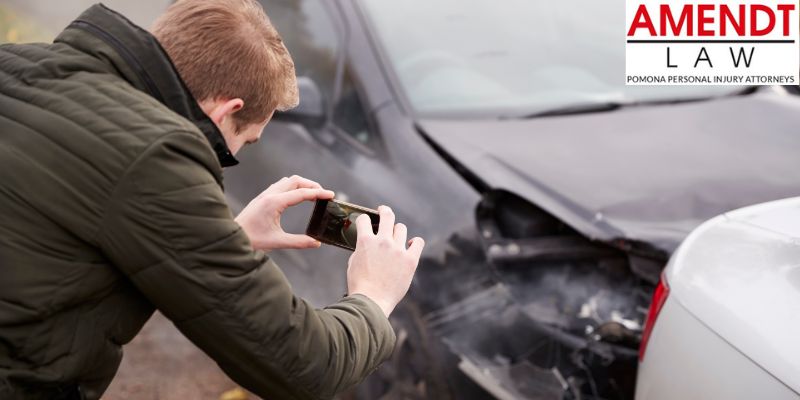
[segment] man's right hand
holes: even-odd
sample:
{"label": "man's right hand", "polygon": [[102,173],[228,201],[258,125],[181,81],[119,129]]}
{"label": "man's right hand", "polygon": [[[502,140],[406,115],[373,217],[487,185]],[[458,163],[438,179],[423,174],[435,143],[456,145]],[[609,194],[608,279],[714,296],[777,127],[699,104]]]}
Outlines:
{"label": "man's right hand", "polygon": [[401,223],[395,224],[395,216],[390,207],[382,206],[378,208],[380,215],[380,222],[378,233],[374,233],[368,215],[360,215],[356,220],[358,238],[355,251],[350,258],[347,274],[348,294],[363,294],[380,306],[387,318],[408,291],[424,247],[424,239],[417,237],[407,242],[407,227]]}

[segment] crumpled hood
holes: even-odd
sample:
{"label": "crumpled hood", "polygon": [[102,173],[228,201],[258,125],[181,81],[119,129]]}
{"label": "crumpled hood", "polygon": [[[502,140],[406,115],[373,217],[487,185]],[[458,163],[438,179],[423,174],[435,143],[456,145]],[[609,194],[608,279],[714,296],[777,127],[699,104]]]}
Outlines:
{"label": "crumpled hood", "polygon": [[608,241],[621,238],[645,242],[670,254],[692,229],[715,215],[751,204],[800,195],[800,97],[764,92],[751,95],[684,104],[633,107],[611,112],[519,120],[422,120],[419,124],[423,133],[492,188],[509,190],[526,198],[592,239]]}

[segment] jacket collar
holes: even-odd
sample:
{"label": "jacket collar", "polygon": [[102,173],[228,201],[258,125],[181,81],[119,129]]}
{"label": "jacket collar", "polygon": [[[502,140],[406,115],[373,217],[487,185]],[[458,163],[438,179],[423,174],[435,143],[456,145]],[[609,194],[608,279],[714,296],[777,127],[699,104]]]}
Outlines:
{"label": "jacket collar", "polygon": [[[65,31],[56,40],[72,45],[110,62],[116,71],[134,87],[150,95],[175,112],[193,123],[203,132],[215,152],[222,167],[232,166],[239,163],[230,151],[221,132],[202,110],[179,75],[169,57],[154,36],[136,25],[122,15],[101,4],[96,4],[88,9],[69,25]],[[111,48],[112,52],[96,48],[86,49],[78,43],[80,36],[65,34],[71,29],[76,29],[99,39]]]}

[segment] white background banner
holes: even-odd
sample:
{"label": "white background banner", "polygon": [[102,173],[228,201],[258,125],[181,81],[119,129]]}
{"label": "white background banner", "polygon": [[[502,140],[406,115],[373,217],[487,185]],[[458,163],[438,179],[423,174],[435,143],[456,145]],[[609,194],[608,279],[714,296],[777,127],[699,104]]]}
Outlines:
{"label": "white background banner", "polygon": [[794,85],[800,84],[798,76],[800,72],[800,13],[797,2],[774,0],[744,1],[740,0],[692,2],[688,1],[639,0],[626,2],[626,85],[771,85],[775,84]]}

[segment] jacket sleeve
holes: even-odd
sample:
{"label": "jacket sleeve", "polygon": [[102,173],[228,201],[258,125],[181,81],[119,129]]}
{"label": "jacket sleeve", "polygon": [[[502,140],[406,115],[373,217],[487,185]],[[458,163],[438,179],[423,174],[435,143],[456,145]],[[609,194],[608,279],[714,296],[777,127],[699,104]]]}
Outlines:
{"label": "jacket sleeve", "polygon": [[98,244],[110,260],[182,333],[213,358],[233,380],[262,397],[312,399],[333,397],[336,393],[361,381],[392,353],[396,336],[387,319],[376,304],[364,296],[350,296],[320,311],[294,295],[285,277],[278,267],[261,252],[253,251],[246,234],[234,220],[212,171],[209,159],[216,162],[203,138],[195,133],[172,133],[150,145],[136,160],[120,180],[106,208],[106,213],[96,236]]}

